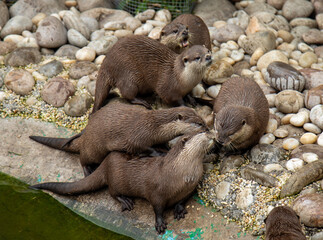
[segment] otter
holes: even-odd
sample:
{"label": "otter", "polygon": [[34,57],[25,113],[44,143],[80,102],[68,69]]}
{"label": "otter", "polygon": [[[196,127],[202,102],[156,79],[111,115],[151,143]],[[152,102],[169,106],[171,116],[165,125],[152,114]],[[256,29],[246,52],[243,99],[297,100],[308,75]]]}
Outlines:
{"label": "otter", "polygon": [[266,228],[266,240],[307,240],[304,234],[302,231],[302,227],[300,223],[299,218],[295,211],[291,208],[287,206],[278,206],[273,209],[269,214],[265,220]]}
{"label": "otter", "polygon": [[269,106],[266,98],[263,92],[256,82],[248,78],[234,77],[223,83],[218,95],[215,99],[213,109],[215,117],[215,128],[217,141],[224,146],[227,152],[241,152],[257,144],[262,135],[265,133],[269,118]]}
{"label": "otter", "polygon": [[213,143],[213,140],[210,134],[204,132],[194,135],[184,135],[164,157],[154,157],[134,158],[127,154],[118,152],[111,152],[94,172],[85,178],[75,182],[69,183],[52,182],[33,185],[32,188],[48,190],[55,193],[63,195],[72,195],[90,192],[108,186],[110,195],[122,204],[122,210],[132,210],[134,204],[131,197],[139,197],[148,200],[153,207],[155,214],[156,222],[155,226],[158,233],[164,232],[167,227],[167,223],[163,219],[164,210],[175,205],[174,211],[174,215],[176,219],[184,218],[187,212],[184,205],[186,200],[194,190],[203,175],[203,166],[202,162],[204,156]]}
{"label": "otter", "polygon": [[92,114],[103,106],[105,101],[108,97],[110,89],[116,86],[120,91],[122,97],[134,103],[142,104],[149,108],[149,104],[135,97],[140,94],[146,94],[154,92],[161,98],[164,103],[168,104],[183,105],[182,97],[189,93],[202,79],[207,66],[211,64],[211,54],[209,50],[203,46],[198,45],[186,50],[181,54],[177,54],[164,45],[155,40],[144,36],[135,35],[122,38],[109,50],[99,70],[96,83],[95,100]]}
{"label": "otter", "polygon": [[166,109],[154,110],[149,110],[142,106],[128,104],[117,100],[109,102],[109,103],[90,117],[88,124],[84,129],[82,133],[69,138],[54,138],[38,136],[30,136],[31,139],[48,146],[61,150],[74,153],[80,153],[80,162],[83,168],[84,174],[87,177],[95,167],[101,163],[107,154],[112,151],[123,151],[135,154],[149,150],[154,145],[165,143],[177,136],[187,133],[205,130],[206,126],[202,118],[198,116],[194,110],[188,107],[178,107]]}
{"label": "otter", "polygon": [[211,51],[211,43],[210,34],[208,28],[204,22],[201,18],[195,15],[191,14],[182,14],[176,18],[170,23],[165,26],[162,30],[159,40],[162,44],[164,44],[175,52],[180,53],[184,51],[188,47],[195,45],[203,45]]}

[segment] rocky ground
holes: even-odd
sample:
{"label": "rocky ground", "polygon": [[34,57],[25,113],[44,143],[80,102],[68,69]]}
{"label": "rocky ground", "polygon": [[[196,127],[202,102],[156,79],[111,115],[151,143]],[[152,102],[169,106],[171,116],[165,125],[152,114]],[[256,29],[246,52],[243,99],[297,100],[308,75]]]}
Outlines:
{"label": "rocky ground", "polygon": [[[212,53],[214,62],[207,72],[204,82],[198,85],[191,93],[195,98],[209,101],[216,98],[223,82],[235,75],[249,77],[255,80],[263,90],[269,102],[271,116],[266,133],[260,141],[261,145],[257,145],[247,154],[243,156],[215,157],[212,162],[205,164],[206,174],[198,189],[199,196],[208,204],[218,209],[226,218],[239,222],[244,229],[249,229],[256,235],[263,235],[264,227],[263,220],[272,207],[283,204],[290,205],[299,213],[308,237],[315,235],[312,239],[321,239],[318,232],[322,229],[323,207],[322,187],[323,135],[323,3],[318,0],[271,0],[243,1],[232,4],[226,0],[218,1],[218,5],[211,1],[204,0],[196,7],[196,14],[202,17],[208,25],[213,45]],[[172,19],[168,10],[148,10],[133,16],[126,12],[107,8],[99,0],[90,6],[84,1],[37,1],[37,8],[29,1],[19,0],[9,10],[4,3],[0,2],[0,24],[1,28],[0,55],[0,97],[1,117],[14,116],[39,119],[79,131],[85,127],[93,99],[97,71],[104,58],[104,55],[118,39],[131,34],[141,34],[157,39],[162,27]],[[199,104],[196,109],[212,128],[212,108]],[[309,203],[304,205],[304,197]]]}

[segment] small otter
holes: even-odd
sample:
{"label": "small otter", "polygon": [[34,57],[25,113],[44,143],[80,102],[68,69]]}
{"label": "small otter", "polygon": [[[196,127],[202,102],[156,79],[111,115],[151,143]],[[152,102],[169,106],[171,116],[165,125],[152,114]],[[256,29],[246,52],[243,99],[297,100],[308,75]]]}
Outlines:
{"label": "small otter", "polygon": [[302,227],[300,223],[299,218],[296,213],[292,208],[285,206],[278,206],[273,209],[269,214],[265,220],[266,228],[266,240],[307,240],[304,234],[302,231]]}
{"label": "small otter", "polygon": [[233,77],[223,83],[219,93],[214,102],[213,110],[215,115],[215,126],[217,141],[230,151],[242,151],[257,144],[259,140],[264,133],[268,123],[269,117],[269,106],[266,97],[257,83],[250,79],[238,77]]}
{"label": "small otter", "polygon": [[183,105],[182,97],[189,93],[202,79],[207,66],[211,64],[211,54],[209,50],[202,46],[197,45],[184,51],[182,54],[178,55],[164,45],[155,40],[149,38],[145,36],[134,35],[120,39],[108,52],[99,70],[96,84],[95,99],[93,113],[103,106],[111,88],[116,86],[120,91],[122,97],[133,102],[141,102],[135,97],[139,94],[145,94],[155,92],[166,104],[178,104]]}
{"label": "small otter", "polygon": [[85,128],[82,133],[70,138],[55,138],[36,136],[30,136],[30,138],[47,146],[69,152],[80,153],[80,162],[83,168],[85,176],[89,175],[93,168],[102,162],[106,155],[111,151],[123,151],[136,154],[149,150],[150,146],[165,143],[177,136],[190,132],[194,132],[206,129],[204,121],[196,113],[193,109],[186,107],[177,107],[168,109],[154,110],[149,110],[142,106],[127,104],[116,100],[110,102],[105,106],[90,117],[88,124]]}
{"label": "small otter", "polygon": [[211,51],[211,45],[210,34],[208,28],[204,22],[201,18],[195,15],[191,14],[182,14],[175,19],[164,27],[161,32],[160,38],[160,42],[168,47],[177,53],[180,53],[184,51],[186,47],[190,47],[194,45],[203,45]]}
{"label": "small otter", "polygon": [[52,182],[39,184],[32,186],[32,188],[48,190],[63,195],[72,195],[91,192],[107,186],[112,197],[119,201],[122,205],[122,210],[132,210],[134,202],[129,197],[140,197],[146,199],[152,204],[156,218],[156,229],[158,233],[164,232],[167,227],[163,217],[164,210],[175,205],[174,215],[176,219],[184,218],[187,211],[185,210],[184,203],[196,187],[203,174],[203,158],[213,141],[210,134],[204,133],[200,133],[196,135],[183,136],[169,152],[163,157],[157,157],[133,158],[125,153],[115,152],[110,153],[93,173],[85,178],[75,182],[69,183]]}

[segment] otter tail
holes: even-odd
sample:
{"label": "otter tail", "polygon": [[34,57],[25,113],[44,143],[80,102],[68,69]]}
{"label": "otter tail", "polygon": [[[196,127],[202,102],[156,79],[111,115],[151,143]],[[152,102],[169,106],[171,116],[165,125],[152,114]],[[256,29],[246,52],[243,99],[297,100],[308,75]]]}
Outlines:
{"label": "otter tail", "polygon": [[70,138],[56,138],[37,136],[29,136],[29,138],[44,145],[57,149],[62,150],[67,152],[78,153],[79,153],[80,149],[79,150],[78,138],[83,134],[81,133],[78,134]]}
{"label": "otter tail", "polygon": [[99,167],[93,173],[86,177],[78,181],[74,182],[50,182],[38,184],[30,186],[30,188],[35,189],[39,189],[48,190],[54,193],[56,193],[62,195],[76,195],[95,191],[100,189],[107,185],[106,178],[104,173],[104,169],[103,169]]}

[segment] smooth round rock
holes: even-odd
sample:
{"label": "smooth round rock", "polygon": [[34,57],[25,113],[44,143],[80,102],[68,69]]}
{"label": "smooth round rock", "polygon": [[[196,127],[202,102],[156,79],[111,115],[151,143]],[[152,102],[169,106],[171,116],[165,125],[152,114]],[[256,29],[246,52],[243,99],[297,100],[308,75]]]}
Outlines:
{"label": "smooth round rock", "polygon": [[154,17],[154,20],[163,22],[168,23],[170,23],[172,19],[172,17],[170,11],[166,9],[162,9],[158,11],[157,11]]}
{"label": "smooth round rock", "polygon": [[[239,45],[243,48],[244,51],[250,55],[253,55],[258,48],[262,48],[263,52],[264,53],[260,52],[256,54],[261,55],[276,48],[276,37],[272,32],[268,31],[261,31],[251,34],[247,36],[241,35],[238,40]],[[257,56],[258,59],[262,56]]]}
{"label": "smooth round rock", "polygon": [[317,126],[322,130],[323,130],[323,105],[318,105],[314,107],[311,110],[310,114],[310,118],[311,122]]}
{"label": "smooth round rock", "polygon": [[318,136],[317,143],[319,146],[323,146],[323,133],[322,133]]}
{"label": "smooth round rock", "polygon": [[64,68],[62,63],[60,61],[54,60],[50,62],[41,66],[39,69],[39,73],[40,73],[50,78],[57,75],[58,74],[63,71]]}
{"label": "smooth round rock", "polygon": [[323,131],[321,129],[314,124],[312,123],[305,123],[303,127],[306,131],[311,132],[315,134],[319,134]]}
{"label": "smooth round rock", "polygon": [[25,66],[31,63],[35,64],[40,62],[41,60],[41,55],[38,49],[36,48],[22,47],[24,48],[18,48],[13,51],[8,55],[5,58],[5,65],[14,67]]}
{"label": "smooth round rock", "polygon": [[221,88],[221,84],[217,84],[217,85],[212,86],[207,89],[206,91],[209,96],[213,98],[217,98],[216,97],[218,94]]}
{"label": "smooth round rock", "polygon": [[103,37],[102,37],[97,40],[93,41],[88,44],[88,47],[93,49],[97,55],[105,55],[112,47],[118,40],[118,38],[114,36],[105,36]]}
{"label": "smooth round rock", "polygon": [[67,32],[64,26],[61,21],[59,21],[56,17],[50,16],[44,19],[40,22],[35,35],[39,46],[47,48],[57,48],[63,45],[67,42]]}
{"label": "smooth round rock", "polygon": [[[114,34],[114,36],[118,38],[118,39],[128,36],[133,35],[133,32],[130,30],[123,29],[119,30],[116,30]],[[156,38],[156,39],[160,39],[158,38],[160,37]]]}
{"label": "smooth round rock", "polygon": [[33,88],[35,84],[34,78],[32,76],[29,72],[23,69],[14,69],[7,74],[4,80],[4,82],[7,88],[13,91],[17,94],[22,95],[26,95],[30,93]]}
{"label": "smooth round rock", "polygon": [[37,14],[31,19],[33,24],[35,24],[37,27],[41,20],[44,20],[42,19],[46,18],[46,14],[44,13],[39,13]]}
{"label": "smooth round rock", "polygon": [[203,84],[199,84],[195,86],[192,90],[192,96],[196,98],[201,98],[205,92],[205,90],[203,86],[201,85]]}
{"label": "smooth round rock", "polygon": [[306,17],[310,16],[310,15],[314,9],[314,8],[311,2],[303,0],[287,0],[283,6],[282,11],[283,15],[287,20],[291,20],[295,18],[302,17]]}
{"label": "smooth round rock", "polygon": [[[302,37],[304,41],[305,42],[309,44],[317,44],[319,45],[323,44],[323,32],[317,29],[310,29],[310,30],[303,34]],[[315,19],[314,22],[316,23]]]}
{"label": "smooth round rock", "polygon": [[269,119],[266,130],[266,133],[272,133],[277,129],[278,125],[278,123],[276,119]]}
{"label": "smooth round rock", "polygon": [[284,168],[279,164],[268,164],[266,165],[265,165],[263,170],[265,173],[269,173],[275,171],[282,171]]}
{"label": "smooth round rock", "polygon": [[[136,30],[136,29],[142,25],[141,21],[139,19],[132,17],[128,17],[124,19],[124,20],[126,24],[126,29],[132,31],[132,32]],[[148,11],[152,10],[153,11],[155,10],[151,9]]]}
{"label": "smooth round rock", "polygon": [[215,40],[221,43],[222,42],[226,42],[230,40],[237,41],[240,35],[244,34],[244,30],[240,27],[236,25],[232,24],[227,24],[215,30],[214,35],[213,34]]}
{"label": "smooth round rock", "polygon": [[100,65],[102,64],[104,59],[105,59],[106,56],[105,55],[101,55],[97,57],[94,62],[95,64]]}
{"label": "smooth round rock", "polygon": [[318,59],[316,54],[313,52],[304,52],[306,53],[302,54],[299,60],[299,63],[301,67],[306,68],[310,67],[313,63],[316,63]]}
{"label": "smooth round rock", "polygon": [[296,113],[300,110],[299,109],[304,107],[304,98],[302,94],[296,91],[292,90],[285,90],[277,94],[275,101],[275,105],[278,110],[283,113]]}
{"label": "smooth round rock", "polygon": [[288,64],[288,59],[285,54],[278,50],[271,50],[273,51],[268,52],[262,56],[260,58],[257,63],[257,66],[259,70],[262,70],[263,68],[267,68],[269,64],[275,61],[279,61]]}
{"label": "smooth round rock", "polygon": [[301,143],[305,145],[306,144],[312,144],[316,142],[317,138],[317,136],[313,133],[305,133],[305,134],[301,136],[300,141]]}
{"label": "smooth round rock", "polygon": [[92,73],[97,70],[97,66],[93,63],[88,61],[84,61],[80,62],[77,62],[71,66],[69,73],[70,78],[74,79],[78,79],[84,76],[90,75]]}
{"label": "smooth round rock", "polygon": [[64,13],[63,20],[65,25],[68,30],[70,29],[74,29],[81,33],[86,39],[89,39],[91,34],[90,30],[87,26],[81,19],[78,15],[71,11],[67,11]]}
{"label": "smooth round rock", "polygon": [[60,107],[64,105],[68,98],[74,94],[75,92],[75,88],[73,84],[69,81],[60,77],[57,77],[50,79],[45,85],[41,92],[41,96],[43,100],[49,104],[53,105],[55,107]]}
{"label": "smooth round rock", "polygon": [[286,150],[292,150],[298,147],[300,143],[297,139],[293,138],[289,138],[283,141],[283,148]]}
{"label": "smooth round rock", "polygon": [[303,112],[300,112],[291,117],[290,122],[293,126],[300,127],[301,127],[307,122],[308,122],[309,117],[307,113]]}
{"label": "smooth round rock", "polygon": [[268,133],[264,135],[260,138],[259,143],[260,144],[270,144],[274,142],[275,141],[275,137],[272,133]]}
{"label": "smooth round rock", "polygon": [[282,154],[281,149],[273,145],[267,144],[258,144],[252,148],[250,152],[251,157],[250,161],[256,164],[262,164],[264,165],[272,163],[278,163],[280,160]]}
{"label": "smooth round rock", "polygon": [[148,9],[143,12],[139,13],[134,17],[137,19],[141,21],[142,22],[146,22],[148,20],[154,19],[153,18],[155,15],[156,11],[153,9]]}
{"label": "smooth round rock", "polygon": [[6,24],[9,19],[9,12],[5,2],[3,1],[1,1],[0,4],[0,13],[1,11],[0,20],[0,29]]}
{"label": "smooth round rock", "polygon": [[71,116],[76,117],[84,115],[89,108],[90,108],[93,101],[92,96],[87,93],[81,93],[83,94],[74,96],[65,103],[64,107],[64,111],[67,115]]}
{"label": "smooth round rock", "polygon": [[89,47],[84,47],[82,48],[75,53],[75,56],[77,60],[82,61],[93,61],[95,59],[96,55],[96,54],[95,50]]}
{"label": "smooth round rock", "polygon": [[148,23],[145,23],[147,24],[143,24],[140,28],[139,26],[134,32],[135,35],[148,35],[153,28],[154,28],[152,24]]}
{"label": "smooth round rock", "polygon": [[3,38],[11,34],[16,34],[20,35],[24,30],[29,30],[29,32],[32,28],[33,23],[32,22],[30,18],[23,16],[15,16],[8,21],[2,29],[0,34],[1,38]]}
{"label": "smooth round rock", "polygon": [[11,52],[16,48],[16,44],[13,42],[8,42],[0,41],[0,55],[5,55]]}
{"label": "smooth round rock", "polygon": [[73,45],[81,48],[86,46],[88,43],[88,41],[81,33],[74,29],[69,29],[67,33],[68,42]]}
{"label": "smooth round rock", "polygon": [[323,227],[323,194],[321,193],[313,193],[309,194],[305,194],[301,195],[297,198],[295,200],[293,204],[293,208],[300,218],[300,221],[307,226],[312,227]]}
{"label": "smooth round rock", "polygon": [[286,163],[286,168],[290,171],[294,172],[303,167],[304,163],[304,161],[302,159],[298,158],[293,158],[289,160]]}
{"label": "smooth round rock", "polygon": [[313,153],[303,153],[303,155],[302,155],[305,162],[310,163],[318,160],[319,159],[317,154]]}
{"label": "smooth round rock", "polygon": [[17,44],[17,48],[26,47],[38,48],[36,49],[40,48],[39,47],[36,39],[32,37],[33,38],[29,37],[25,37],[24,40],[23,38],[21,42],[20,40]]}
{"label": "smooth round rock", "polygon": [[278,128],[278,129],[273,132],[275,133],[273,133],[275,137],[279,138],[283,138],[287,137],[289,133],[288,132],[288,131],[284,129]]}
{"label": "smooth round rock", "polygon": [[74,46],[69,44],[67,44],[62,46],[55,52],[55,56],[62,57],[66,57],[70,59],[75,59],[75,55],[76,53],[80,48]]}

